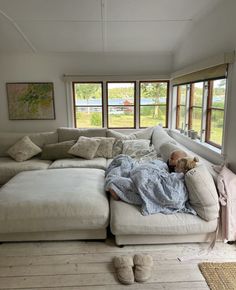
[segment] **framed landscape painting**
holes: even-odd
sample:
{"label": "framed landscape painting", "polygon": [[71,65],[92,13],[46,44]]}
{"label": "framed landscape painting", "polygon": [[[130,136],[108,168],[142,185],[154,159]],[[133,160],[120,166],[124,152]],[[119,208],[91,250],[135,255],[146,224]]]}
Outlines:
{"label": "framed landscape painting", "polygon": [[7,83],[6,86],[8,102],[9,116],[9,120],[51,120],[55,119],[54,98],[54,94],[53,83],[49,82],[47,83]]}

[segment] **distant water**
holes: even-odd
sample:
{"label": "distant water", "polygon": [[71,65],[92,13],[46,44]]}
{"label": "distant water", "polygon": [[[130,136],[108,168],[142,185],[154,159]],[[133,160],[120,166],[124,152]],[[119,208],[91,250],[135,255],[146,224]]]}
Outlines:
{"label": "distant water", "polygon": [[[100,106],[102,105],[101,100],[97,99],[91,99],[87,100],[76,100],[76,106],[86,106],[90,105],[95,106]],[[122,105],[124,104],[124,100],[122,99],[111,99],[113,100],[109,100],[109,104],[107,105]],[[146,105],[150,104],[151,105],[153,104],[152,100],[147,99],[143,99],[141,102],[141,105]],[[165,104],[166,102],[166,98],[160,98],[159,101],[161,104]],[[132,100],[127,99],[126,101],[130,101],[132,104]]]}

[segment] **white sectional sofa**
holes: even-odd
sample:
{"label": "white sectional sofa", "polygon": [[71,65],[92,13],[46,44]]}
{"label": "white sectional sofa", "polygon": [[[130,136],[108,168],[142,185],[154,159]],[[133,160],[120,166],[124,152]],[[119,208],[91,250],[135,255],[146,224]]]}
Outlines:
{"label": "white sectional sofa", "polygon": [[[132,205],[111,199],[104,191],[105,170],[112,160],[101,157],[97,157],[91,160],[86,160],[82,158],[67,158],[56,160],[42,160],[39,155],[27,161],[18,162],[9,157],[6,152],[16,141],[26,135],[42,149],[44,145],[73,140],[77,140],[80,136],[93,137],[115,137],[123,140],[123,135],[107,129],[84,129],[58,128],[57,132],[50,132],[30,134],[8,133],[0,133],[0,185],[3,185],[0,189],[0,241],[51,240],[92,239],[106,239],[106,228],[110,225],[111,231],[115,236],[117,245],[134,244],[165,243],[196,242],[205,242],[209,240],[217,228],[217,215],[208,221],[198,216],[180,213],[170,215],[158,214],[147,216],[142,216],[138,208]],[[134,139],[149,139],[159,153],[161,144],[168,142],[176,142],[158,126],[136,132],[125,138]],[[216,213],[219,209],[218,200],[213,206]],[[208,161],[201,159],[208,167],[212,165]],[[189,150],[181,145],[183,149]]]}

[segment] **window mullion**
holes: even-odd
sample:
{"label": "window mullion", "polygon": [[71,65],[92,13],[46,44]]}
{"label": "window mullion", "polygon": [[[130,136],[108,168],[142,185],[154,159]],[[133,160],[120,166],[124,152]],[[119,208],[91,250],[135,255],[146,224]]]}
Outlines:
{"label": "window mullion", "polygon": [[202,110],[202,124],[201,129],[200,140],[203,142],[205,142],[206,136],[207,118],[207,110],[208,98],[209,86],[207,81],[205,82],[204,83],[203,95]]}
{"label": "window mullion", "polygon": [[185,131],[187,130],[189,123],[189,114],[190,102],[190,98],[191,92],[190,85],[187,85],[186,96],[186,100],[185,105],[186,103],[185,112]]}
{"label": "window mullion", "polygon": [[135,97],[134,106],[135,122],[135,129],[140,128],[140,83],[141,82],[137,81],[135,83]]}
{"label": "window mullion", "polygon": [[103,109],[102,108],[103,116],[103,127],[107,128],[108,126],[108,121],[107,123],[108,119],[107,117],[108,115],[108,101],[107,96],[108,96],[107,92],[107,88],[106,83],[104,80],[102,83],[102,93]]}

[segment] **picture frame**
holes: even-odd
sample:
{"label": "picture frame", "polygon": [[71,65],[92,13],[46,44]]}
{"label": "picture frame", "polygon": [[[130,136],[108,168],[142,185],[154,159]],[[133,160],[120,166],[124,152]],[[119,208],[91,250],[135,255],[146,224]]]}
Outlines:
{"label": "picture frame", "polygon": [[14,83],[6,83],[6,90],[7,94],[8,106],[9,120],[55,120],[56,116],[55,116],[54,93],[54,86],[52,82],[18,82]]}

